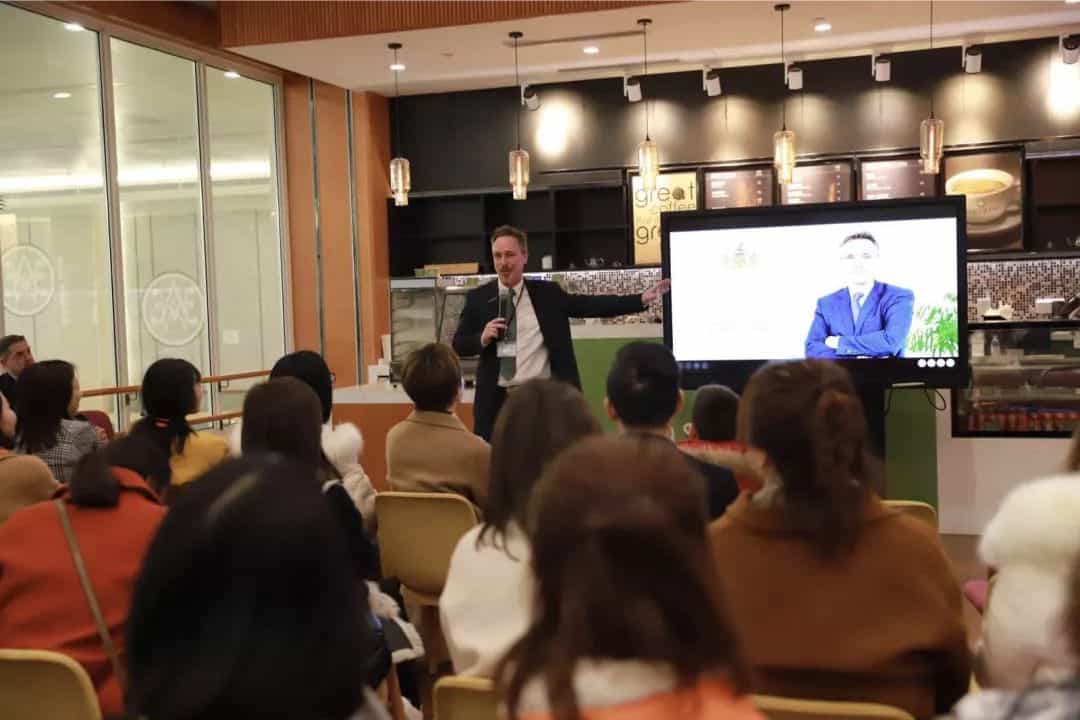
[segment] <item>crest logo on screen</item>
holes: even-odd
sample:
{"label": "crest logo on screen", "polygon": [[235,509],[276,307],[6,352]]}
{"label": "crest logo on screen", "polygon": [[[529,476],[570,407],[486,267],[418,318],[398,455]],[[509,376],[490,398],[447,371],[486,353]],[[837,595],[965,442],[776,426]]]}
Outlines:
{"label": "crest logo on screen", "polygon": [[722,261],[725,268],[736,271],[753,269],[757,267],[758,263],[758,256],[756,252],[747,252],[742,242],[731,252],[725,254]]}

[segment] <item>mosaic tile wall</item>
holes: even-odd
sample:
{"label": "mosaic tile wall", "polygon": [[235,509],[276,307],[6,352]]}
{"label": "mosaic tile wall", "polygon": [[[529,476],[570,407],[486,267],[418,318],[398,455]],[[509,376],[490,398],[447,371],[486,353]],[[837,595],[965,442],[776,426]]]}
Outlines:
{"label": "mosaic tile wall", "polygon": [[978,262],[968,262],[968,314],[971,321],[977,320],[976,303],[979,297],[989,297],[994,307],[1004,302],[1012,305],[1015,312],[1013,320],[1036,319],[1034,304],[1036,298],[1049,297],[1069,298],[1080,291],[1080,258]]}

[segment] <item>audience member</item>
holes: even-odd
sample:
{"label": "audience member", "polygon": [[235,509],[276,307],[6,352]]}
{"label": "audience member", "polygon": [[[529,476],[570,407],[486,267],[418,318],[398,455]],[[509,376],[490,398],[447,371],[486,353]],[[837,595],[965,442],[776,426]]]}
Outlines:
{"label": "audience member", "polygon": [[1019,486],[1008,495],[984,532],[978,549],[981,560],[996,571],[990,600],[985,608],[977,674],[981,685],[1018,690],[1033,684],[1059,682],[1077,674],[1077,658],[1068,642],[1064,612],[1068,599],[1069,572],[1080,553],[1080,475],[1070,474],[1046,478]]}
{"label": "audience member", "polygon": [[[608,415],[625,432],[658,437],[673,443],[672,419],[682,408],[683,402],[678,365],[670,349],[658,343],[634,342],[622,347],[617,353],[607,377],[607,394],[605,405]],[[728,468],[694,455],[684,454],[685,460],[705,478],[706,500],[710,519],[719,517],[738,496],[739,489],[733,474]]]}
{"label": "audience member", "polygon": [[691,421],[687,435],[689,440],[716,443],[725,443],[734,442],[736,435],[736,422],[740,396],[727,386],[716,384],[708,384],[696,389]]}
{"label": "audience member", "polygon": [[[1074,662],[1071,673],[1052,683],[1030,685],[1023,690],[989,689],[973,693],[960,701],[949,716],[950,720],[1074,720],[1080,716],[1080,664]],[[1055,619],[1054,625],[1059,632],[1064,632],[1064,644],[1073,658],[1080,658],[1080,556],[1076,556],[1066,580],[1066,601],[1063,605],[1061,617]],[[996,587],[993,602],[997,601]]]}
{"label": "audience member", "polygon": [[277,453],[293,460],[316,476],[324,494],[348,541],[354,574],[361,579],[374,579],[379,575],[377,550],[365,531],[363,518],[342,485],[339,472],[326,456],[321,445],[321,413],[319,399],[307,384],[295,377],[280,377],[255,386],[248,392],[243,405],[242,446],[244,454]]}
{"label": "audience member", "polygon": [[186,360],[174,358],[156,360],[144,374],[141,392],[144,416],[132,429],[132,434],[146,434],[160,444],[170,457],[171,485],[182,486],[225,460],[228,454],[228,447],[224,439],[211,433],[198,433],[188,424],[187,416],[198,411],[202,400],[201,376],[197,368]]}
{"label": "audience member", "polygon": [[13,448],[17,420],[14,411],[5,395],[0,394],[0,447],[9,449]]}
{"label": "audience member", "polygon": [[462,382],[458,357],[448,345],[433,342],[409,354],[402,367],[402,385],[415,406],[413,413],[389,430],[386,443],[387,480],[392,490],[411,492],[448,492],[463,495],[480,508],[484,506],[487,493],[490,450],[488,443],[468,430],[454,412],[460,398]]}
{"label": "audience member", "polygon": [[0,449],[0,526],[16,511],[23,507],[50,499],[59,486],[43,461],[39,458],[29,455],[17,455],[5,449]]}
{"label": "audience member", "polygon": [[30,346],[26,338],[21,335],[13,334],[0,338],[0,364],[4,368],[0,376],[0,394],[6,397],[11,406],[16,406],[17,390],[17,383],[23,371],[35,362]]}
{"label": "audience member", "polygon": [[755,692],[786,696],[876,702],[899,707],[921,719],[949,709],[968,687],[971,659],[965,636],[960,588],[935,530],[924,522],[886,508],[872,492],[881,469],[871,455],[865,416],[848,372],[837,364],[813,360],[764,366],[750,380],[739,408],[738,439],[764,451],[775,470],[772,482],[752,496],[745,493],[710,530],[716,565],[756,681]]}
{"label": "audience member", "polygon": [[[270,378],[294,377],[307,384],[316,394],[320,403],[322,424],[320,443],[324,453],[336,470],[346,491],[362,515],[367,526],[375,530],[375,490],[359,461],[363,446],[363,439],[359,429],[352,423],[333,424],[332,419],[334,377],[322,356],[313,351],[303,350],[285,355],[277,361],[271,370]],[[229,440],[232,454],[240,455],[242,429],[238,423],[234,428]]]}
{"label": "audience member", "polygon": [[[5,647],[51,650],[71,656],[87,670],[106,718],[123,712],[123,668],[125,664],[125,624],[140,563],[165,512],[158,498],[153,477],[158,468],[167,467],[169,457],[147,438],[129,437],[113,442],[102,451],[82,457],[56,503],[43,502],[18,510],[0,528],[0,637]],[[91,601],[77,567],[76,557],[83,558],[89,587],[102,614],[104,626],[99,627],[91,611]],[[66,523],[70,523],[71,535],[67,534]]]}
{"label": "audience member", "polygon": [[216,467],[188,489],[174,504],[150,547],[136,585],[129,623],[129,715],[157,720],[201,720],[254,717],[263,720],[332,720],[386,718],[361,681],[377,650],[364,597],[343,567],[348,563],[347,543],[321,497],[313,468],[282,459],[245,457]]}
{"label": "audience member", "polygon": [[636,436],[587,438],[557,457],[536,486],[526,526],[532,541],[532,561],[537,583],[535,620],[497,669],[497,682],[511,718],[574,720],[638,719],[745,720],[760,718],[752,703],[736,637],[710,564],[701,476],[682,460],[675,446]]}
{"label": "audience member", "polygon": [[510,394],[497,419],[492,440],[490,483],[483,524],[467,532],[458,543],[451,559],[447,579],[440,601],[441,624],[456,674],[490,677],[505,653],[524,633],[531,620],[532,599],[535,593],[530,564],[530,545],[524,531],[526,510],[533,488],[546,466],[564,449],[583,437],[602,433],[582,394],[572,385],[553,380],[530,380]]}
{"label": "audience member", "polygon": [[81,397],[78,378],[73,365],[63,360],[48,360],[28,366],[20,375],[16,409],[16,451],[25,454],[33,454],[45,461],[56,480],[64,484],[70,480],[76,463],[85,455],[101,447],[103,442],[95,428],[85,421],[72,419],[78,409]]}

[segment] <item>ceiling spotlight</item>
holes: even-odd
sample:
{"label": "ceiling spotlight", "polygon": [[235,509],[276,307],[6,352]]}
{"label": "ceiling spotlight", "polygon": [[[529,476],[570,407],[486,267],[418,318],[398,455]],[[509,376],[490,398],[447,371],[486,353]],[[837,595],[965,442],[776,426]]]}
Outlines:
{"label": "ceiling spotlight", "polygon": [[832,27],[831,23],[824,18],[815,18],[813,21],[813,28],[815,32],[827,32],[831,31]]}
{"label": "ceiling spotlight", "polygon": [[624,95],[630,103],[635,103],[641,101],[643,96],[642,91],[640,78],[637,76],[624,76],[623,80],[624,90]]}
{"label": "ceiling spotlight", "polygon": [[63,27],[65,30],[73,32],[81,32],[86,29],[80,24],[76,23],[65,23]]}
{"label": "ceiling spotlight", "polygon": [[891,78],[891,60],[887,56],[875,55],[872,58],[872,73],[875,81],[880,82],[888,82]]}
{"label": "ceiling spotlight", "polygon": [[53,93],[51,97],[54,99],[67,99],[71,97],[71,93],[62,91]]}
{"label": "ceiling spotlight", "polygon": [[1080,58],[1080,33],[1067,36],[1061,36],[1059,43],[1061,50],[1062,62],[1069,65],[1076,64]]}
{"label": "ceiling spotlight", "polygon": [[787,85],[790,90],[801,90],[803,87],[803,71],[799,66],[792,64],[787,67]]}
{"label": "ceiling spotlight", "polygon": [[521,104],[523,105],[529,110],[536,111],[540,106],[540,100],[538,94],[534,88],[527,83],[521,85]]}
{"label": "ceiling spotlight", "polygon": [[981,49],[975,46],[965,46],[963,49],[962,58],[963,68],[966,73],[971,74],[975,74],[981,71],[982,54]]}
{"label": "ceiling spotlight", "polygon": [[583,52],[588,55],[594,55],[599,54],[600,50],[597,46],[590,46],[592,45],[583,47]]}
{"label": "ceiling spotlight", "polygon": [[709,97],[713,97],[720,96],[722,92],[719,69],[703,68],[703,88]]}
{"label": "ceiling spotlight", "polygon": [[231,70],[224,72],[224,77],[230,79],[237,79],[241,77],[241,76],[238,72]]}

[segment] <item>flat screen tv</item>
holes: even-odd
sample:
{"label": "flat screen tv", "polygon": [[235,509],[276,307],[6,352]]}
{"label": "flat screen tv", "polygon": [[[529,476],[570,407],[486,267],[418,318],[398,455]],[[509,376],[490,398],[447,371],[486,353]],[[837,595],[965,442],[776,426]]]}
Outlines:
{"label": "flat screen tv", "polygon": [[664,299],[664,338],[681,366],[686,388],[717,381],[739,388],[762,363],[811,357],[841,361],[860,383],[870,386],[920,384],[930,387],[956,387],[965,384],[968,362],[966,337],[966,246],[964,197],[942,197],[700,211],[662,215],[662,275],[672,281],[672,290]]}

